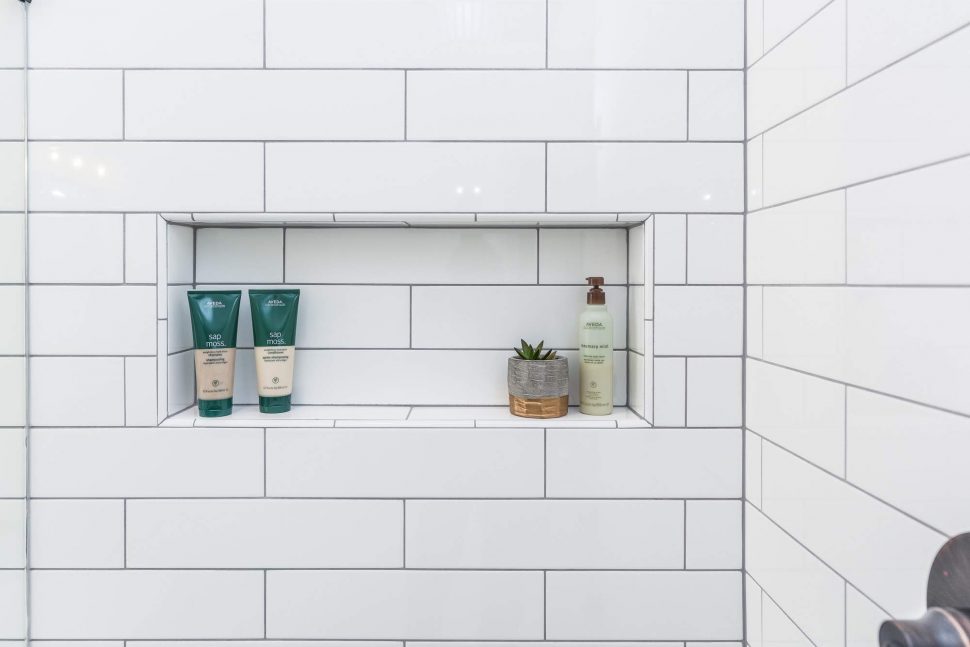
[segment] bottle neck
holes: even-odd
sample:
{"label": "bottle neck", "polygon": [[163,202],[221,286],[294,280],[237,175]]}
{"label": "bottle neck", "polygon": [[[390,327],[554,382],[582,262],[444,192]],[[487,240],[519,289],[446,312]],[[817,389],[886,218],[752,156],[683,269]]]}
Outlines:
{"label": "bottle neck", "polygon": [[605,310],[607,309],[605,304],[587,304],[586,309],[591,310]]}

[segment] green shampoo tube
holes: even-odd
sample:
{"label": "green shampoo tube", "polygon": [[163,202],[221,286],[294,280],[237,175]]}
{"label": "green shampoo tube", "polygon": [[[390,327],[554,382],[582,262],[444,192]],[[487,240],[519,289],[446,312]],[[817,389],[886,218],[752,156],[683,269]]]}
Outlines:
{"label": "green shampoo tube", "polygon": [[195,350],[195,363],[197,394],[200,417],[228,416],[232,411],[238,317],[241,299],[241,290],[229,291],[188,291],[188,297]]}
{"label": "green shampoo tube", "polygon": [[282,413],[290,410],[293,385],[296,343],[296,331],[300,289],[260,289],[249,291],[253,327],[259,408],[262,413]]}

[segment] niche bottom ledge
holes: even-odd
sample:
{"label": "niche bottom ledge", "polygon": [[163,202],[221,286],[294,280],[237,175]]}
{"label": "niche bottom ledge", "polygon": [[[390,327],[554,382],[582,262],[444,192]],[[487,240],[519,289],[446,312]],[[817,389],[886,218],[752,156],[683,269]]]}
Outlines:
{"label": "niche bottom ledge", "polygon": [[422,428],[432,427],[503,428],[650,428],[651,424],[628,407],[615,407],[612,414],[604,416],[591,416],[580,413],[577,406],[570,406],[567,416],[551,419],[532,419],[513,416],[506,406],[385,406],[294,405],[291,411],[280,414],[266,414],[259,412],[257,405],[235,405],[232,415],[213,418],[201,418],[195,405],[166,419],[159,426],[166,427],[245,427],[254,428],[277,427],[399,427]]}

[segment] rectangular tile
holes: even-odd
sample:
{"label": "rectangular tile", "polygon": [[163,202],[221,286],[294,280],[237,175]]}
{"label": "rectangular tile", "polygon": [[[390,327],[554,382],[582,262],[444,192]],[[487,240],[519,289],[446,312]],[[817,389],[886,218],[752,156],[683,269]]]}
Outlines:
{"label": "rectangular tile", "polygon": [[683,563],[683,505],[675,501],[408,501],[407,506],[406,566],[410,568],[466,568],[621,569],[680,568]]}
{"label": "rectangular tile", "polygon": [[23,60],[24,50],[24,33],[25,13],[22,6],[12,6],[7,4],[0,11],[0,66],[9,67],[21,67],[25,64]]}
{"label": "rectangular tile", "polygon": [[25,569],[27,552],[25,548],[26,524],[25,501],[21,499],[6,499],[0,501],[0,569]]}
{"label": "rectangular tile", "polygon": [[654,423],[659,426],[681,427],[686,425],[686,403],[687,391],[686,368],[686,359],[679,357],[662,357],[653,359],[654,384],[653,395],[655,414]]}
{"label": "rectangular tile", "polygon": [[[24,95],[24,69],[0,69],[0,139],[7,140],[15,140],[22,139],[24,135],[25,112]],[[0,23],[6,22],[2,28],[5,32],[23,19],[18,14],[15,19],[11,17],[8,21],[6,16],[0,19]],[[5,52],[0,51],[0,62]],[[18,25],[18,32],[22,32],[22,26]]]}
{"label": "rectangular tile", "polygon": [[[586,288],[565,286],[449,287],[413,287],[412,318],[413,324],[412,345],[417,348],[498,348],[511,350],[523,337],[532,344],[545,340],[545,349],[578,349],[578,318],[585,305]],[[621,349],[626,346],[626,287],[610,287],[610,310],[614,318],[614,348]],[[515,311],[515,318],[496,318],[495,314],[502,311]]]}
{"label": "rectangular tile", "polygon": [[763,149],[764,137],[760,135],[751,139],[746,145],[747,162],[746,167],[747,172],[748,200],[747,208],[750,210],[763,208],[764,203],[763,160]]}
{"label": "rectangular tile", "polygon": [[[507,359],[513,353],[503,350],[393,350],[303,350],[297,363],[295,381],[297,385],[294,395],[294,404],[389,405],[407,406],[414,405],[500,405],[508,403],[507,380]],[[614,404],[620,406],[626,403],[626,352],[615,349],[613,356]],[[568,360],[570,372],[570,401],[579,402],[578,385],[578,351],[563,351],[561,355]],[[241,353],[237,360],[237,381],[246,370],[252,370],[244,364],[245,354]],[[380,372],[360,373],[361,365],[378,365],[382,366]],[[245,394],[244,383],[237,382],[238,393]],[[415,375],[422,376],[422,381],[415,381]]]}
{"label": "rectangular tile", "polygon": [[761,362],[748,360],[747,364],[746,381],[747,427],[761,436],[780,445],[835,474],[845,475],[845,386]]}
{"label": "rectangular tile", "polygon": [[[549,572],[547,576],[547,637],[554,639],[585,640],[667,640],[681,638],[700,640],[738,639],[741,635],[741,573],[731,572]],[[699,607],[707,610],[702,618],[691,610]]]}
{"label": "rectangular tile", "polygon": [[31,566],[35,568],[123,568],[125,564],[125,503],[120,500],[33,500],[30,505],[31,519]]}
{"label": "rectangular tile", "polygon": [[[263,438],[261,430],[241,429],[183,429],[103,428],[99,429],[32,429],[32,495],[39,497],[178,497],[263,496]],[[212,465],[219,465],[219,471],[213,471]]]}
{"label": "rectangular tile", "polygon": [[[524,143],[393,143],[283,143],[266,145],[266,208],[271,211],[435,211],[458,212],[494,211],[544,211],[544,145]],[[380,191],[375,191],[375,178],[386,178]]]}
{"label": "rectangular tile", "polygon": [[741,355],[743,336],[743,290],[739,287],[727,287],[691,286],[685,287],[659,286],[654,289],[655,307],[654,352],[659,355]]}
{"label": "rectangular tile", "polygon": [[689,102],[688,113],[690,121],[688,128],[689,140],[701,140],[737,141],[745,139],[745,94],[744,73],[740,71],[690,71],[689,76]]}
{"label": "rectangular tile", "polygon": [[0,429],[0,497],[25,497],[25,444],[24,431],[21,427]]}
{"label": "rectangular tile", "polygon": [[[586,285],[586,276],[602,276],[607,284],[627,284],[628,264],[628,235],[625,229],[539,229],[539,260],[538,267],[540,283],[560,283]],[[608,304],[612,305],[616,301],[608,299]]]}
{"label": "rectangular tile", "polygon": [[[25,165],[23,142],[0,142],[0,176],[7,178],[23,178]],[[0,185],[0,211],[23,211],[25,202],[24,197],[24,181],[6,181]]]}
{"label": "rectangular tile", "polygon": [[741,496],[741,433],[734,430],[686,430],[663,429],[635,430],[578,430],[558,429],[547,433],[547,494],[551,497],[628,498],[737,498]]}
{"label": "rectangular tile", "polygon": [[199,283],[277,283],[283,281],[284,261],[283,232],[281,228],[200,228],[196,230],[195,281]]}
{"label": "rectangular tile", "polygon": [[772,601],[766,593],[763,600],[762,619],[762,644],[768,647],[780,646],[791,647],[810,647],[814,644],[807,637],[802,629],[793,623],[789,615]]}
{"label": "rectangular tile", "polygon": [[25,424],[26,393],[25,358],[21,357],[0,357],[0,389],[6,394],[5,401],[6,406],[0,409],[0,426],[18,427]]}
{"label": "rectangular tile", "polygon": [[848,81],[854,82],[911,53],[952,30],[965,26],[970,19],[970,7],[959,0],[938,0],[930,7],[910,3],[903,0],[853,0],[848,3],[848,21],[852,27],[848,35]]}
{"label": "rectangular tile", "polygon": [[940,79],[961,77],[967,74],[970,58],[970,32],[964,30],[924,50],[863,83],[854,86],[766,134],[764,140],[765,204],[772,204],[837,188],[966,153],[970,124],[964,118],[970,104],[970,87],[957,83],[939,83]]}
{"label": "rectangular tile", "polygon": [[[168,400],[167,415],[171,415],[188,407],[195,402],[196,392],[194,378],[194,354],[189,351],[169,356],[166,369],[167,373],[167,388]],[[255,370],[252,363],[244,367],[237,357],[237,388],[242,380],[238,379],[242,371],[247,368],[251,373]],[[160,359],[160,363],[165,363]]]}
{"label": "rectangular tile", "polygon": [[[33,67],[257,67],[262,64],[262,6],[258,0],[205,0],[201,2],[154,0],[135,4],[119,0],[97,0],[82,7],[68,0],[56,0],[31,13],[29,38],[31,46],[30,62]],[[192,20],[183,20],[188,11],[194,16]]]}
{"label": "rectangular tile", "polygon": [[[23,229],[24,215],[20,213],[0,213],[0,282],[9,283],[22,283],[24,279],[24,233]],[[2,151],[2,144],[0,144],[0,151]]]}
{"label": "rectangular tile", "polygon": [[[761,133],[789,117],[845,87],[846,51],[846,0],[834,0],[793,34],[749,68],[747,80],[748,96],[748,127],[751,134]],[[770,8],[779,3],[769,3]]]}
{"label": "rectangular tile", "polygon": [[166,284],[190,284],[195,282],[195,264],[196,260],[195,237],[196,229],[187,226],[164,224],[161,233],[164,239],[164,249],[159,249],[159,255],[162,260],[168,260],[165,268]]}
{"label": "rectangular tile", "polygon": [[764,288],[765,359],[841,381],[963,412],[969,411],[966,396],[970,377],[962,368],[970,359],[970,346],[962,324],[970,315],[970,291],[954,288]]}
{"label": "rectangular tile", "polygon": [[970,159],[965,158],[848,189],[846,230],[847,278],[850,283],[907,284],[970,284],[970,268],[966,262],[964,241],[970,236],[970,227],[957,206],[962,189],[960,184],[970,171]]}
{"label": "rectangular tile", "polygon": [[0,286],[0,301],[5,305],[0,314],[0,355],[23,355],[25,351],[25,290],[23,285],[15,285],[11,286]]}
{"label": "rectangular tile", "polygon": [[[30,138],[35,139],[97,139],[106,140],[123,138],[123,72],[119,70],[32,70],[29,77],[30,113]],[[76,52],[80,54],[89,52],[94,43],[87,43]]]}
{"label": "rectangular tile", "polygon": [[199,211],[221,209],[255,211],[263,209],[262,170],[262,145],[254,143],[196,143],[72,142],[38,143],[30,144],[31,207],[39,211]]}
{"label": "rectangular tile", "polygon": [[26,616],[26,593],[25,572],[21,570],[0,570],[0,636],[7,639],[23,641],[26,634],[25,620]]}
{"label": "rectangular tile", "polygon": [[685,542],[686,556],[685,566],[689,569],[742,569],[742,510],[740,501],[686,501],[686,538]]}
{"label": "rectangular tile", "polygon": [[30,278],[32,283],[124,283],[124,216],[120,214],[40,214],[30,215]]}
{"label": "rectangular tile", "polygon": [[[31,303],[30,322],[32,335],[31,352],[40,355],[154,355],[156,337],[155,288],[148,286],[33,286],[30,290]],[[70,324],[65,326],[68,316]]]}
{"label": "rectangular tile", "polygon": [[187,294],[194,287],[190,285],[181,285],[164,288],[168,295],[167,318],[167,329],[168,333],[167,346],[167,352],[162,356],[184,351],[194,347]]}
{"label": "rectangular tile", "polygon": [[846,588],[846,647],[869,647],[872,643],[874,637],[878,635],[880,625],[886,620],[890,619],[889,615],[860,593],[854,587],[850,586]]}
{"label": "rectangular tile", "polygon": [[847,395],[847,477],[849,481],[949,534],[958,534],[970,522],[970,497],[964,487],[955,485],[965,482],[966,476],[958,461],[970,439],[970,420],[910,403],[851,388]]}
{"label": "rectangular tile", "polygon": [[125,388],[125,424],[131,426],[155,426],[157,422],[156,418],[157,388],[157,357],[126,357],[124,366]]}
{"label": "rectangular tile", "polygon": [[747,342],[746,351],[746,357],[753,358],[761,358],[763,354],[763,288],[759,286],[746,287],[746,313],[745,328]]}
{"label": "rectangular tile", "polygon": [[124,357],[32,357],[30,361],[30,419],[34,426],[68,426],[72,425],[91,426],[119,426],[124,424]]}
{"label": "rectangular tile", "polygon": [[744,574],[745,598],[745,643],[750,647],[763,647],[762,634],[762,602],[763,594],[761,588],[751,579],[750,575]]}
{"label": "rectangular tile", "polygon": [[691,284],[743,284],[744,263],[743,259],[744,247],[743,216],[736,214],[688,214],[687,219],[687,282]]}
{"label": "rectangular tile", "polygon": [[687,358],[687,393],[686,426],[707,427],[733,427],[742,425],[742,371],[741,358]]}
{"label": "rectangular tile", "polygon": [[760,509],[762,496],[762,450],[763,442],[761,437],[745,430],[745,457],[744,461],[745,479],[745,500]]}
{"label": "rectangular tile", "polygon": [[125,101],[126,136],[132,139],[175,140],[331,140],[404,139],[404,73],[399,71],[207,70],[136,71],[126,72]]}
{"label": "rectangular tile", "polygon": [[620,71],[417,71],[408,73],[407,131],[409,139],[468,140],[681,140],[686,139],[686,73],[674,71],[644,72]]}
{"label": "rectangular tile", "polygon": [[[275,571],[267,574],[267,635],[271,638],[300,638],[320,636],[335,638],[513,639],[541,639],[543,632],[543,577],[541,572],[397,571]],[[331,613],[319,614],[321,608],[329,609]]]}
{"label": "rectangular tile", "polygon": [[742,145],[725,143],[554,143],[548,145],[548,209],[558,211],[740,211],[742,207]]}
{"label": "rectangular tile", "polygon": [[846,279],[846,231],[845,192],[837,191],[753,213],[747,215],[748,279],[749,283],[812,283],[843,283]]}
{"label": "rectangular tile", "polygon": [[267,431],[267,496],[392,497],[528,497],[543,496],[543,435],[541,430],[503,429],[476,430],[470,429],[275,429]]}
{"label": "rectangular tile", "polygon": [[395,568],[403,566],[403,503],[398,501],[222,500],[137,500],[127,502],[127,565],[134,568]]}
{"label": "rectangular tile", "polygon": [[461,230],[453,229],[417,229],[395,230],[353,229],[289,229],[287,237],[286,276],[288,281],[302,283],[422,283],[497,284],[518,283],[535,284],[537,263],[536,232],[520,229]]}
{"label": "rectangular tile", "polygon": [[549,8],[549,63],[550,67],[607,68],[739,68],[743,65],[744,6],[741,1],[692,0],[674,3],[656,1],[620,0],[551,0]]}
{"label": "rectangular tile", "polygon": [[829,475],[782,450],[766,444],[764,448],[763,511],[801,543],[810,547],[817,556],[855,585],[863,588],[878,603],[897,617],[918,617],[925,607],[924,585],[932,560],[946,538],[846,483]]}
{"label": "rectangular tile", "polygon": [[303,2],[299,0],[268,0],[266,10],[266,54],[268,67],[435,68],[477,68],[542,67],[544,63],[545,35],[545,8],[542,0],[501,3],[479,0],[460,5],[448,1],[388,0]]}
{"label": "rectangular tile", "polygon": [[259,572],[232,571],[66,571],[34,571],[31,575],[32,603],[31,607],[33,636],[38,639],[135,638],[177,639],[184,638],[257,638],[263,635],[263,574]]}
{"label": "rectangular tile", "polygon": [[124,278],[127,283],[153,283],[157,282],[156,257],[157,253],[156,238],[156,215],[151,213],[124,214]]}
{"label": "rectangular tile", "polygon": [[654,261],[655,273],[654,280],[656,284],[686,284],[687,268],[687,216],[683,214],[655,214],[654,219]]}
{"label": "rectangular tile", "polygon": [[786,534],[759,511],[750,506],[746,510],[746,570],[772,599],[780,605],[816,644],[839,644],[844,630],[844,583],[841,577]]}

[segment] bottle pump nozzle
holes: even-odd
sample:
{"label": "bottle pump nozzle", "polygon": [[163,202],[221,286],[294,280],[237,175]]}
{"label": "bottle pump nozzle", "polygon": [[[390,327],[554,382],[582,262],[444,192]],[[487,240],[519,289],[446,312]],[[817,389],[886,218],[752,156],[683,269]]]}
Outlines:
{"label": "bottle pump nozzle", "polygon": [[587,305],[605,305],[606,301],[605,292],[599,287],[604,284],[604,277],[594,276],[596,277],[586,277],[587,283],[593,287],[587,292]]}

